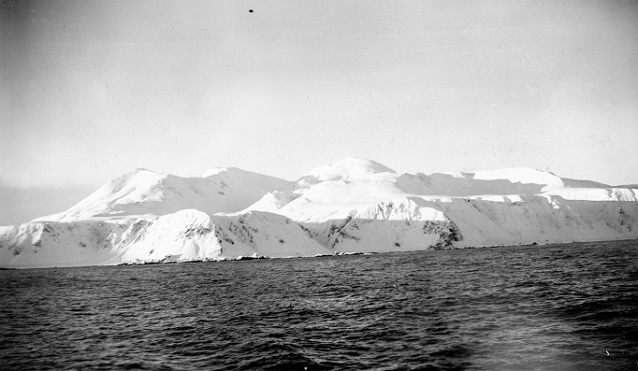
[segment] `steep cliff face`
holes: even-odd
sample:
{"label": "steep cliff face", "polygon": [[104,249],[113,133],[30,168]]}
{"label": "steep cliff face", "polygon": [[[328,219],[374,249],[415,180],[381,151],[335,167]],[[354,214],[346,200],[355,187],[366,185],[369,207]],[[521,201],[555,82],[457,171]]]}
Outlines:
{"label": "steep cliff face", "polygon": [[559,196],[541,196],[529,195],[514,198],[517,200],[490,201],[478,198],[474,199],[454,199],[450,202],[433,201],[432,205],[446,214],[458,227],[465,239],[453,245],[460,247],[544,243],[622,239],[638,238],[636,231],[638,224],[638,203],[634,201],[594,201],[566,200]]}
{"label": "steep cliff face", "polygon": [[264,257],[280,257],[311,256],[330,252],[312,239],[301,226],[282,216],[260,212],[252,212],[236,215],[211,215],[195,210],[183,210],[173,214],[157,218],[132,234],[132,240],[121,242],[113,247],[121,252],[120,262],[146,262],[191,261],[232,259],[255,256]]}
{"label": "steep cliff face", "polygon": [[375,252],[523,244],[638,238],[638,189],[630,187],[612,187],[596,182],[562,178],[550,173],[527,168],[505,169],[472,173],[416,174],[400,174],[373,161],[349,158],[336,164],[317,168],[293,182],[232,168],[216,168],[200,178],[182,178],[141,169],[125,174],[110,182],[67,211],[18,226],[0,228],[0,267],[58,266],[220,260],[251,256],[282,257],[307,256],[347,252]]}
{"label": "steep cliff face", "polygon": [[131,221],[126,220],[115,222],[96,220],[81,220],[68,222],[34,222],[12,227],[0,227],[0,265],[7,267],[40,267],[106,264],[115,258],[115,253],[112,249],[121,239],[130,226]]}
{"label": "steep cliff face", "polygon": [[115,223],[96,220],[76,222],[37,222],[0,230],[0,260],[4,266],[34,267],[47,266],[61,266],[198,261],[234,259],[245,257],[287,257],[310,256],[333,253],[332,251],[312,239],[306,228],[282,216],[263,212],[252,212],[234,215],[210,215],[194,209],[185,209],[169,215],[154,217],[132,218]]}
{"label": "steep cliff face", "polygon": [[416,198],[403,198],[397,200],[375,203],[350,210],[348,216],[343,219],[330,220],[320,223],[305,223],[306,227],[313,232],[313,237],[325,246],[329,247],[336,252],[366,252],[420,250],[435,248],[447,248],[452,247],[454,243],[462,240],[462,236],[454,222],[438,209],[428,206],[426,201]]}

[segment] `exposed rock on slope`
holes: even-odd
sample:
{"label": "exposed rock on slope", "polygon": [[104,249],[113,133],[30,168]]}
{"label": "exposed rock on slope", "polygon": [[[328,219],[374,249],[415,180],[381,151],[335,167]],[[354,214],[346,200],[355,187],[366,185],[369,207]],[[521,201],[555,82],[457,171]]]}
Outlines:
{"label": "exposed rock on slope", "polygon": [[234,215],[210,215],[197,210],[185,209],[172,214],[156,217],[131,218],[113,223],[96,220],[65,222],[35,222],[16,227],[4,227],[0,232],[0,261],[6,266],[34,267],[45,266],[63,266],[132,263],[196,261],[234,259],[242,257],[286,257],[309,256],[332,253],[309,236],[305,228],[282,216],[263,212],[252,212]]}
{"label": "exposed rock on slope", "polygon": [[472,173],[400,174],[373,161],[349,158],[335,164],[317,168],[293,182],[232,168],[216,168],[200,178],[184,178],[140,169],[126,174],[110,182],[67,211],[18,226],[0,228],[0,267],[55,266],[188,261],[232,259],[242,256],[286,257],[351,252],[414,250],[477,246],[638,238],[638,189],[627,187],[611,187],[601,183],[561,178],[551,173],[527,168],[505,169]]}
{"label": "exposed rock on slope", "polygon": [[348,252],[352,251],[361,252],[388,251],[422,250],[432,248],[450,248],[454,243],[462,240],[462,236],[455,223],[439,210],[428,205],[426,201],[416,198],[404,198],[387,202],[379,202],[351,210],[346,218],[326,221],[321,223],[309,223],[305,224],[308,229],[314,231],[314,237],[320,242],[338,252]]}

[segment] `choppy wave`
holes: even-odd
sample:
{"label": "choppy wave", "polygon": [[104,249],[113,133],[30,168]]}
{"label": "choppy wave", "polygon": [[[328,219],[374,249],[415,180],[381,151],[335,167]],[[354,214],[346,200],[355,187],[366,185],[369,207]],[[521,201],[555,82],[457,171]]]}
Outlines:
{"label": "choppy wave", "polygon": [[105,369],[189,370],[194,369],[238,370],[420,370],[437,369],[460,370],[568,370],[635,369],[638,365],[638,243],[621,242],[449,251],[436,251],[298,259],[132,266],[18,270],[0,271],[0,360],[3,369]]}

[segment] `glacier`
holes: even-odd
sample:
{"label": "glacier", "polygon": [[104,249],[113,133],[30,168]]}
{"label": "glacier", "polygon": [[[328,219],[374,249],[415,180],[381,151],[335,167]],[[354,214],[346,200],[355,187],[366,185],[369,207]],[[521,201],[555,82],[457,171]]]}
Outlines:
{"label": "glacier", "polygon": [[256,257],[284,258],[346,253],[379,252],[537,244],[638,238],[638,188],[634,186],[614,187],[594,181],[562,178],[550,172],[529,168],[502,169],[467,173],[463,172],[402,174],[371,160],[347,158],[334,164],[313,169],[294,182],[235,168],[215,168],[198,177],[181,177],[138,168],[111,181],[68,210],[19,225],[0,227],[0,267],[40,267],[210,261]]}

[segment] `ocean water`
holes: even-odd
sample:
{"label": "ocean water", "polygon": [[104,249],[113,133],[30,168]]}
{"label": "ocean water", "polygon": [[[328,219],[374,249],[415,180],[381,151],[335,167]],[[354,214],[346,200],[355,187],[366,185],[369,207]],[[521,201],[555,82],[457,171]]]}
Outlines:
{"label": "ocean water", "polygon": [[190,370],[638,370],[638,241],[615,242],[417,252],[312,258],[132,266],[36,269],[0,271],[0,369],[108,370],[115,369]]}

